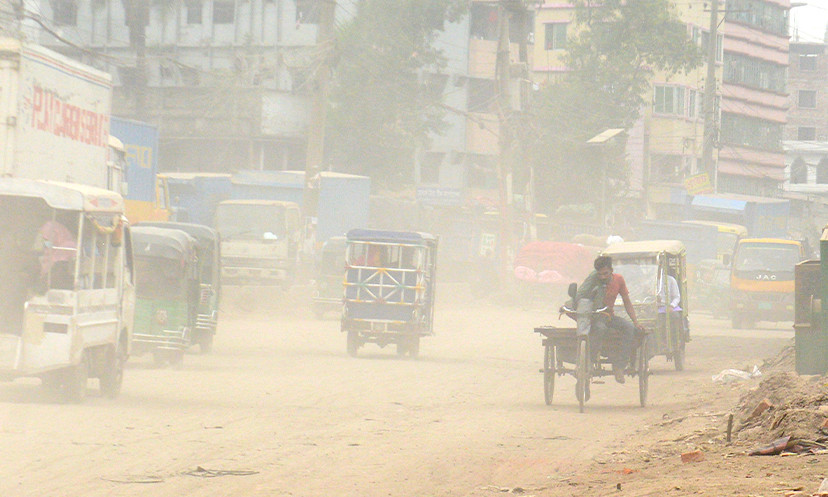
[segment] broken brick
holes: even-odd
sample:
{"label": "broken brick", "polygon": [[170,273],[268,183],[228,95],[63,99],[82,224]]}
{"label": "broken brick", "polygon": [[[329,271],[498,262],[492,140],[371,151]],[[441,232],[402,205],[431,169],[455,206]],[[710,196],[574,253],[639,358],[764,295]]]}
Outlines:
{"label": "broken brick", "polygon": [[704,454],[699,450],[681,454],[681,461],[684,463],[696,462],[700,462],[704,460]]}
{"label": "broken brick", "polygon": [[751,419],[761,416],[764,412],[774,406],[769,399],[765,398],[756,406],[749,417]]}

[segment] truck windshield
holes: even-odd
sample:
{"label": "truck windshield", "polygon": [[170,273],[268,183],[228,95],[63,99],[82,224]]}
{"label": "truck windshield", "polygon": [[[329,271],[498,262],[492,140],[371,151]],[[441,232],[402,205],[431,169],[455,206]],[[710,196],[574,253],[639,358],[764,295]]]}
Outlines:
{"label": "truck windshield", "polygon": [[719,255],[724,254],[733,254],[736,244],[738,240],[738,235],[735,233],[723,232],[719,232],[717,236],[717,251]]}
{"label": "truck windshield", "polygon": [[758,271],[781,272],[793,272],[796,264],[800,262],[800,249],[798,245],[791,244],[771,243],[747,243],[739,246],[734,266],[735,271]]}
{"label": "truck windshield", "polygon": [[259,239],[265,238],[265,232],[276,236],[276,239],[283,239],[285,235],[285,208],[277,205],[235,204],[220,204],[216,213],[216,228],[224,239],[238,238]]}

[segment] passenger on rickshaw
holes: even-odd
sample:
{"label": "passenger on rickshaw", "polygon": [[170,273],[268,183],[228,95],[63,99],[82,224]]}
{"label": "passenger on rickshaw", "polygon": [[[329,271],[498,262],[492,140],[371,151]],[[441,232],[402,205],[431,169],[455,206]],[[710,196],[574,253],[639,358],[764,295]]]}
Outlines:
{"label": "passenger on rickshaw", "polygon": [[674,270],[671,267],[660,282],[657,295],[659,307],[659,319],[666,319],[666,312],[671,313],[670,318],[670,327],[675,336],[677,329],[681,329],[681,334],[687,338],[688,324],[682,316],[681,299],[680,288],[674,274]]}
{"label": "passenger on rickshaw", "polygon": [[[578,288],[575,299],[576,304],[580,299],[588,299],[592,301],[595,309],[606,307],[607,316],[602,315],[595,318],[590,335],[596,339],[594,343],[602,343],[611,329],[620,334],[620,350],[608,351],[615,378],[618,383],[625,383],[624,375],[625,369],[630,360],[634,346],[636,328],[641,329],[641,325],[638,323],[625,281],[622,275],[613,272],[611,256],[598,256],[594,262],[594,270]],[[614,314],[614,304],[620,293],[626,311],[632,321]]]}

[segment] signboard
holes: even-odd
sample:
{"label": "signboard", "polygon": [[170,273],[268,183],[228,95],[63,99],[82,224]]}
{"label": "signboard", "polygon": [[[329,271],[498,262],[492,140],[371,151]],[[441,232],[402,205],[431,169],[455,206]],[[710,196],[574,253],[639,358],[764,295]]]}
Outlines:
{"label": "signboard", "polygon": [[425,186],[417,186],[417,198],[418,202],[429,205],[450,206],[458,206],[462,204],[462,190],[455,188],[429,187]]}
{"label": "signboard", "polygon": [[688,194],[694,195],[710,193],[713,193],[713,186],[707,173],[701,173],[684,179],[684,185]]}

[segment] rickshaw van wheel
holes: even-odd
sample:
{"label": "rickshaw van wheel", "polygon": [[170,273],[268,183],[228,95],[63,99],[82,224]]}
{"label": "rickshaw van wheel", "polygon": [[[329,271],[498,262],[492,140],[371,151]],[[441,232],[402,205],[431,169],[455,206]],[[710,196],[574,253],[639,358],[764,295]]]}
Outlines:
{"label": "rickshaw van wheel", "polygon": [[554,393],[556,368],[556,350],[554,345],[545,345],[544,364],[544,368],[543,372],[544,378],[544,398],[546,405],[552,405]]}
{"label": "rickshaw van wheel", "polygon": [[650,373],[649,368],[649,362],[647,354],[647,339],[645,336],[642,340],[638,354],[638,371],[637,371],[639,382],[639,394],[641,407],[646,407],[648,391],[648,382]]}
{"label": "rickshaw van wheel", "polygon": [[83,402],[86,397],[89,374],[89,367],[88,358],[85,351],[78,365],[68,368],[66,379],[64,386],[64,394],[65,398],[68,402],[79,403]]}
{"label": "rickshaw van wheel", "polygon": [[588,370],[588,355],[587,342],[585,339],[581,339],[579,344],[576,368],[576,395],[579,405],[579,412],[583,414],[586,400],[587,385],[590,380]]}

